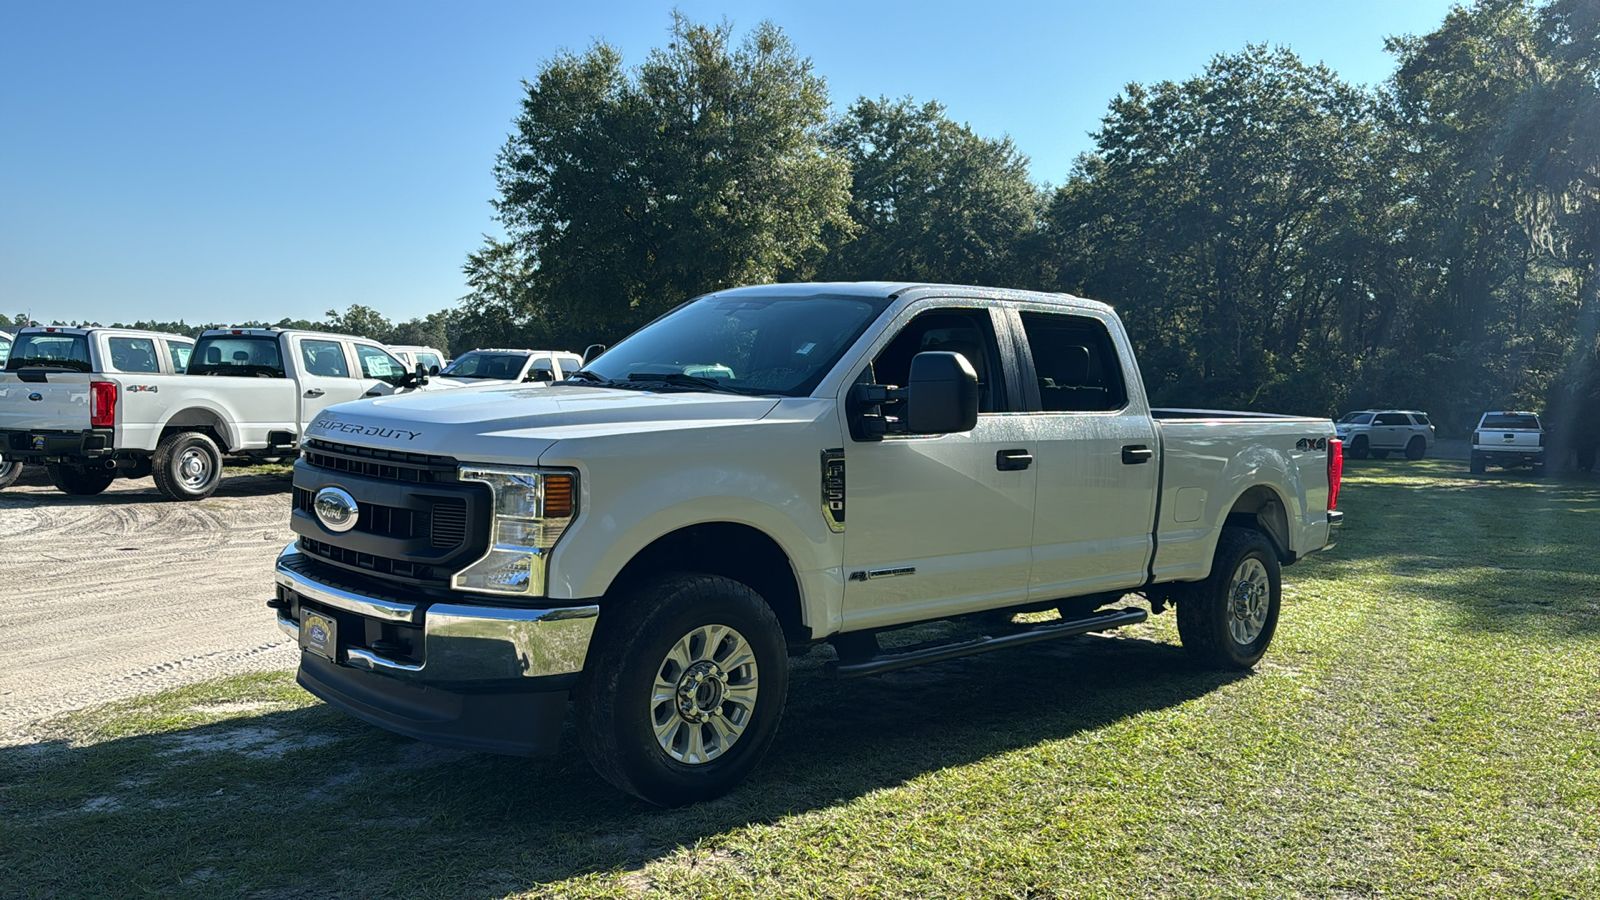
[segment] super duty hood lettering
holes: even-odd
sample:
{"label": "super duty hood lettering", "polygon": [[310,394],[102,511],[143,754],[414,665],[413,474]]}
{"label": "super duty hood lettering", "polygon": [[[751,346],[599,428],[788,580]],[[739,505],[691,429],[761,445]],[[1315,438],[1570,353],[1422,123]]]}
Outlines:
{"label": "super duty hood lettering", "polygon": [[413,440],[420,436],[423,432],[412,430],[360,424],[341,420],[336,416],[324,413],[318,416],[308,428],[308,432],[336,433],[372,437]]}

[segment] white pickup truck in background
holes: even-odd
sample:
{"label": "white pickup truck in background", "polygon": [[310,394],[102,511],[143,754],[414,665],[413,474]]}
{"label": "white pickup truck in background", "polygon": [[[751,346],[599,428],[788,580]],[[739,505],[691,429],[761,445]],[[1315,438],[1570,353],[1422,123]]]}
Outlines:
{"label": "white pickup truck in background", "polygon": [[1483,414],[1473,433],[1469,470],[1474,474],[1484,474],[1489,464],[1505,468],[1530,466],[1535,476],[1543,476],[1545,472],[1545,433],[1538,415],[1528,411],[1490,411]]}
{"label": "white pickup truck in background", "polygon": [[53,484],[71,494],[95,494],[105,490],[119,474],[134,477],[153,476],[158,490],[173,500],[198,500],[210,495],[220,483],[223,456],[277,458],[296,452],[305,424],[330,405],[367,396],[379,396],[419,384],[417,377],[377,342],[351,336],[276,329],[218,329],[202,333],[189,356],[188,339],[168,336],[142,340],[162,348],[153,364],[141,354],[136,362],[122,362],[117,355],[118,332],[96,335],[73,329],[24,329],[0,379],[0,449],[6,460],[47,465]]}
{"label": "white pickup truck in background", "polygon": [[439,373],[441,386],[478,386],[549,382],[559,380],[582,368],[581,356],[569,351],[532,350],[520,349],[476,349],[463,354],[452,361],[450,365]]}
{"label": "white pickup truck in background", "polygon": [[[831,642],[843,678],[1136,623],[1174,603],[1183,647],[1204,666],[1251,667],[1268,649],[1280,614],[1281,568],[1332,545],[1342,456],[1329,419],[1150,408],[1124,327],[1108,305],[1062,295],[967,287],[868,283],[770,285],[717,292],[686,303],[622,341],[569,378],[538,390],[514,387],[383,398],[335,406],[311,423],[294,477],[293,542],[276,562],[278,624],[302,645],[298,683],[333,705],[401,734],[485,751],[555,753],[571,697],[579,741],[598,772],[622,789],[660,805],[690,802],[729,791],[755,766],[771,741],[786,702],[789,657]],[[984,624],[984,635],[896,649],[880,648],[877,635],[913,624],[966,617]],[[1048,610],[1061,618],[1021,625],[1006,614]],[[1150,607],[1115,603],[1139,593]]]}

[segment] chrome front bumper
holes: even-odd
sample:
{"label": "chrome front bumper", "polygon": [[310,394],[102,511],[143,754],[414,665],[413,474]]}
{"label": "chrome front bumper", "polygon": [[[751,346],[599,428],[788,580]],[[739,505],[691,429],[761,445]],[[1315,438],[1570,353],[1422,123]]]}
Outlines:
{"label": "chrome front bumper", "polygon": [[[307,559],[292,542],[278,557],[275,569],[275,583],[311,603],[369,618],[421,627],[424,635],[421,665],[390,659],[361,647],[344,647],[339,664],[417,684],[458,684],[474,682],[505,682],[509,679],[576,675],[582,668],[598,614],[598,605],[545,608],[496,607],[446,603],[417,604],[320,582],[304,570]],[[298,641],[300,624],[279,609],[277,622],[282,632]]]}

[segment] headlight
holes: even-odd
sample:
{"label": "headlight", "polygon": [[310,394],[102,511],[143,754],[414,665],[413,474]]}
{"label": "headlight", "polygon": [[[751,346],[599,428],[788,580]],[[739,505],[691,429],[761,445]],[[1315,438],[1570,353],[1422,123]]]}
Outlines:
{"label": "headlight", "polygon": [[571,472],[513,468],[461,466],[459,470],[460,481],[487,483],[493,493],[490,547],[483,557],[451,577],[453,589],[496,594],[542,596],[546,589],[547,554],[564,532],[576,512],[577,476]]}

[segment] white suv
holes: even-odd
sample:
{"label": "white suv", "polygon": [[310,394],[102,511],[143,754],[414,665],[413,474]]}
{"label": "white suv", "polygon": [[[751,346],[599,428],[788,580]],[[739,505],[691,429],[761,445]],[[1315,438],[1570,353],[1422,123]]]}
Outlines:
{"label": "white suv", "polygon": [[1385,459],[1390,452],[1403,452],[1408,460],[1421,460],[1435,443],[1435,430],[1426,413],[1412,410],[1362,410],[1348,413],[1336,421],[1336,429],[1347,454],[1354,459],[1364,459],[1370,456],[1376,459]]}

